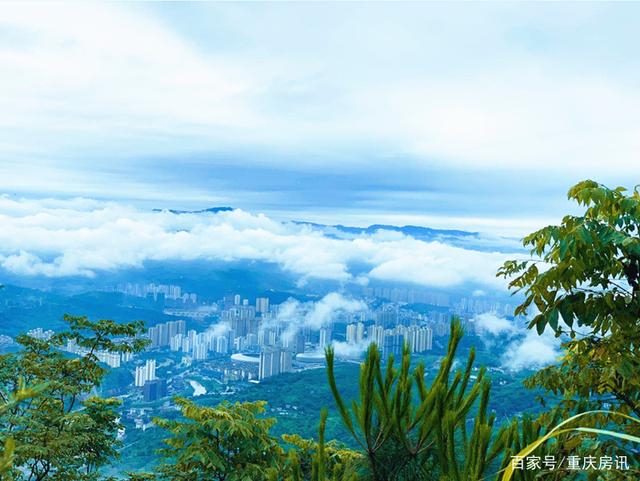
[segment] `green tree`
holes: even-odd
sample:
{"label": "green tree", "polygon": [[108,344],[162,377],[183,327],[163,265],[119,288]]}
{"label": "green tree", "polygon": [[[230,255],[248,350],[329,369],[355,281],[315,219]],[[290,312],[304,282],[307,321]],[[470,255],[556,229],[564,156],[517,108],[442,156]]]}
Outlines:
{"label": "green tree", "polygon": [[280,470],[284,452],[277,439],[271,436],[269,432],[276,419],[262,417],[266,407],[264,401],[233,403],[224,402],[214,407],[201,407],[185,399],[179,398],[175,401],[181,408],[183,419],[179,420],[155,419],[157,425],[169,431],[171,436],[164,440],[168,447],[160,451],[166,460],[159,468],[160,478],[164,480],[177,481],[258,481],[266,479],[270,469]]}
{"label": "green tree", "polygon": [[[4,390],[0,390],[0,416],[11,410],[16,408],[23,401],[36,397],[42,390],[46,388],[46,385],[41,385],[36,388],[27,388],[21,380],[15,392],[7,392]],[[6,437],[4,445],[4,449],[0,454],[0,479],[4,480],[13,466],[13,461],[15,449],[15,443],[12,437]]]}
{"label": "green tree", "polygon": [[360,458],[362,454],[344,448],[334,441],[325,442],[324,436],[327,414],[327,410],[322,410],[318,442],[295,435],[283,435],[283,441],[291,449],[285,450],[278,439],[269,434],[276,419],[263,417],[266,403],[262,401],[229,403],[225,401],[214,407],[201,407],[186,399],[176,398],[182,412],[182,420],[154,419],[155,423],[170,432],[170,436],[163,441],[168,447],[161,450],[164,460],[158,468],[156,474],[133,474],[128,478],[132,481],[157,479],[167,481],[358,481],[354,460]]}
{"label": "green tree", "polygon": [[[0,416],[0,440],[14,439],[15,444],[13,476],[17,479],[27,479],[31,481],[55,480],[66,481],[98,479],[98,469],[117,456],[118,400],[98,398],[94,393],[106,372],[97,357],[97,351],[136,352],[144,348],[147,342],[137,336],[142,333],[143,323],[118,324],[109,320],[91,321],[84,317],[64,316],[70,329],[45,340],[22,335],[15,340],[23,347],[19,352],[0,356],[0,385],[10,391],[16,391],[24,380],[30,385],[47,384],[38,396],[12,407]],[[70,340],[86,353],[81,356],[70,355],[60,350]]]}
{"label": "green tree", "polygon": [[509,430],[504,429],[494,432],[494,416],[487,413],[490,386],[482,368],[475,379],[471,379],[475,352],[470,353],[464,371],[453,372],[456,350],[464,332],[458,321],[452,321],[448,349],[430,386],[425,381],[425,369],[422,362],[411,372],[409,350],[405,346],[399,369],[394,366],[394,360],[391,355],[383,372],[380,353],[375,345],[370,346],[360,372],[359,384],[360,400],[351,402],[350,409],[340,395],[334,374],[334,351],[329,347],[326,352],[329,383],[344,424],[363,451],[364,467],[367,477],[375,481],[430,479],[457,481],[477,481],[488,475],[490,469],[495,468],[509,438]]}
{"label": "green tree", "polygon": [[334,440],[325,442],[325,431],[328,411],[325,407],[321,412],[321,417],[318,430],[318,441],[302,438],[298,435],[283,435],[283,440],[296,448],[289,451],[284,471],[285,475],[281,477],[287,481],[301,481],[305,480],[316,481],[356,481],[360,480],[357,467],[361,464],[362,453],[344,447]]}
{"label": "green tree", "polygon": [[[548,327],[564,338],[563,355],[558,363],[541,370],[527,381],[529,387],[539,386],[563,397],[558,409],[564,419],[573,414],[592,410],[611,409],[624,414],[640,417],[640,304],[640,193],[637,187],[632,193],[621,187],[611,189],[590,180],[579,183],[569,190],[568,197],[585,209],[582,215],[566,215],[559,225],[547,226],[525,237],[522,244],[530,249],[531,258],[507,261],[497,274],[510,280],[509,287],[515,292],[524,293],[524,300],[516,310],[516,314],[535,313],[529,325],[541,335]],[[638,434],[638,424],[622,416],[613,417],[605,413],[595,413],[582,421],[605,426],[613,423],[630,433]],[[603,448],[616,449],[617,445],[602,441]],[[592,450],[602,443],[592,440]]]}

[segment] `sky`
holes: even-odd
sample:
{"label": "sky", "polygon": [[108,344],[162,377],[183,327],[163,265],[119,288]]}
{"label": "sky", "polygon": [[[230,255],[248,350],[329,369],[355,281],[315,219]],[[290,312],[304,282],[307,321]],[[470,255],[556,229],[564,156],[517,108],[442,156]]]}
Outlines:
{"label": "sky", "polygon": [[636,49],[640,5],[631,3],[142,3],[4,3],[0,4],[0,192],[13,201],[84,198],[120,203],[141,212],[152,207],[194,209],[226,204],[276,220],[295,219],[356,225],[379,223],[413,224],[484,231],[517,236],[559,218],[572,208],[565,199],[569,185],[588,177],[610,185],[634,186],[640,177],[640,67]]}

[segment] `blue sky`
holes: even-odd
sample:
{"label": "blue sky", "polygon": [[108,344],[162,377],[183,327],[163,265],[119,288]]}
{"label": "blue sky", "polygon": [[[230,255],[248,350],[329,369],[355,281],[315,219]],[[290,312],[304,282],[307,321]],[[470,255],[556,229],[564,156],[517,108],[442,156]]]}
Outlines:
{"label": "blue sky", "polygon": [[640,68],[636,51],[639,4],[569,3],[343,3],[279,3],[1,4],[0,14],[0,191],[12,196],[86,197],[124,201],[144,206],[187,208],[230,205],[276,217],[353,224],[384,222],[467,228],[512,234],[555,220],[569,208],[564,199],[568,186],[584,178],[631,186],[639,182],[640,113]]}

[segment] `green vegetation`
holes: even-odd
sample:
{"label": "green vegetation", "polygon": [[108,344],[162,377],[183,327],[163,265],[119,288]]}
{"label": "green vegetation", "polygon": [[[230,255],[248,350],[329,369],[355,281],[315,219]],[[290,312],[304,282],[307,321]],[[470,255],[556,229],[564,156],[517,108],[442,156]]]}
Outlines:
{"label": "green vegetation", "polygon": [[[45,385],[37,395],[26,402],[14,404],[1,415],[0,439],[4,442],[15,442],[11,477],[17,480],[91,480],[100,478],[99,469],[117,455],[118,401],[114,399],[105,399],[90,395],[106,372],[94,354],[100,349],[115,352],[136,352],[145,348],[146,342],[135,338],[143,327],[141,323],[119,324],[112,321],[90,321],[83,317],[65,316],[70,329],[47,340],[37,339],[23,335],[16,339],[23,348],[19,352],[0,356],[0,384],[9,391],[21,392],[25,382],[30,385]],[[80,357],[68,357],[58,349],[70,340],[88,352]],[[134,340],[114,341],[120,337]]]}
{"label": "green vegetation", "polygon": [[163,479],[189,481],[208,479],[214,481],[238,481],[246,479],[260,479],[269,467],[278,468],[277,462],[282,456],[282,449],[268,433],[275,420],[259,417],[264,411],[264,405],[262,401],[231,404],[223,403],[213,408],[199,407],[186,399],[177,399],[176,403],[180,406],[184,420],[172,421],[161,419],[154,421],[161,427],[170,432],[171,437],[164,440],[168,447],[161,451],[167,461],[159,467],[159,476]]}
{"label": "green vegetation", "polygon": [[[34,398],[47,387],[44,383],[36,388],[27,388],[21,379],[15,392],[0,392],[0,417],[6,413],[16,409],[21,402]],[[8,476],[8,472],[12,469],[15,450],[15,443],[13,438],[9,436],[5,438],[4,449],[0,454],[0,479],[4,479]]]}
{"label": "green vegetation", "polygon": [[[161,463],[149,472],[129,473],[129,481],[377,481],[426,480],[441,481],[606,479],[629,480],[639,473],[631,458],[632,471],[574,471],[562,466],[552,470],[514,470],[510,462],[513,455],[553,455],[560,459],[571,454],[608,455],[631,451],[640,439],[640,360],[640,193],[608,188],[587,180],[570,189],[568,196],[587,208],[583,216],[566,216],[559,226],[548,226],[523,239],[531,251],[531,259],[507,261],[497,274],[509,278],[511,288],[526,295],[516,314],[537,308],[529,327],[542,334],[548,327],[564,339],[564,356],[557,364],[541,370],[526,380],[527,386],[545,393],[543,408],[550,398],[559,401],[536,416],[526,415],[499,426],[491,409],[491,384],[484,368],[475,372],[475,350],[471,350],[461,371],[453,369],[463,332],[459,322],[452,321],[447,350],[431,377],[423,362],[413,363],[406,348],[397,367],[392,356],[384,365],[376,345],[370,347],[362,365],[336,366],[332,348],[326,351],[327,370],[325,387],[303,385],[306,397],[318,397],[333,408],[321,410],[317,441],[301,435],[276,433],[265,402],[244,400],[208,406],[177,398],[180,414],[154,420],[164,439]],[[20,351],[0,356],[0,383],[6,392],[0,412],[0,441],[6,446],[0,464],[5,479],[37,481],[107,481],[102,469],[118,458],[118,400],[94,395],[106,375],[95,354],[98,350],[133,353],[145,348],[141,323],[120,324],[105,320],[94,322],[84,317],[64,316],[69,329],[46,340],[19,335]],[[69,356],[59,349],[70,340],[85,350],[83,356]],[[275,385],[265,384],[240,396],[274,393]],[[301,415],[312,420],[311,405],[296,401]],[[333,438],[340,431],[339,440],[326,441],[328,430]],[[290,375],[290,386],[301,375]],[[42,386],[30,392],[24,385]]]}
{"label": "green vegetation", "polygon": [[[458,344],[464,332],[458,322],[452,322],[447,353],[440,365],[440,369],[429,387],[425,386],[425,367],[421,363],[410,373],[410,350],[404,349],[400,369],[396,370],[391,356],[383,373],[379,351],[374,344],[370,347],[360,372],[359,387],[360,400],[352,402],[350,411],[340,394],[333,375],[334,353],[330,347],[327,352],[329,382],[344,423],[365,454],[367,477],[375,481],[409,479],[439,479],[475,481],[484,478],[487,470],[502,450],[505,437],[502,432],[492,441],[492,432],[495,418],[486,414],[490,385],[484,379],[485,371],[481,370],[475,381],[470,382],[475,352],[470,353],[464,372],[456,372],[452,377],[452,368]],[[479,400],[470,433],[467,432],[467,420],[475,402]],[[413,392],[415,386],[420,401],[415,403]]]}
{"label": "green vegetation", "polygon": [[[605,412],[610,409],[625,415],[640,417],[640,360],[637,353],[640,346],[640,193],[637,188],[630,194],[623,188],[611,189],[591,181],[584,181],[573,187],[567,196],[586,208],[583,216],[565,216],[560,225],[546,227],[527,236],[522,243],[531,249],[532,259],[506,262],[498,274],[511,278],[510,286],[515,292],[524,291],[526,299],[515,313],[525,313],[534,305],[538,312],[529,325],[541,333],[548,327],[554,330],[557,336],[566,335],[570,339],[563,345],[564,355],[561,361],[538,372],[527,381],[528,387],[539,387],[562,397],[558,409],[562,420],[586,411],[595,411],[599,414],[582,419],[591,427],[614,425],[629,435],[640,435],[640,425],[623,416],[613,419]],[[612,454],[619,450],[619,442],[603,441],[597,444],[597,453]],[[594,444],[587,447],[593,454]],[[552,410],[546,417],[556,415]]]}

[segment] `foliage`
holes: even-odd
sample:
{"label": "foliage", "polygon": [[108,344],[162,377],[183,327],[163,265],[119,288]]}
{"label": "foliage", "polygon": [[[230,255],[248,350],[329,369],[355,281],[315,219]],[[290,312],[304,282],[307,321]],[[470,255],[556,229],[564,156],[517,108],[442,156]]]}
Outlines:
{"label": "foliage", "polygon": [[[517,451],[517,456],[523,458],[532,453],[550,439],[561,436],[566,433],[574,432],[583,433],[587,433],[610,436],[632,442],[640,443],[640,437],[632,436],[614,431],[579,426],[577,427],[564,427],[579,418],[596,414],[603,414],[596,411],[590,411],[576,414],[570,418],[563,421],[548,431],[545,435],[539,436],[533,441],[528,443],[525,447]],[[516,472],[512,464],[506,467],[501,478],[502,481],[510,481]],[[640,424],[640,420],[620,413],[610,412],[603,412],[609,416],[625,418],[634,423]],[[562,476],[562,479],[566,479],[572,474],[561,468],[550,474],[559,480],[558,476]],[[532,478],[539,473],[530,473]],[[622,474],[626,476],[627,472]],[[526,476],[525,472],[522,476]]]}
{"label": "foliage", "polygon": [[[371,345],[362,364],[359,378],[360,398],[348,408],[337,387],[334,375],[334,351],[329,347],[326,352],[329,383],[345,425],[363,451],[367,474],[373,481],[410,479],[436,479],[458,481],[472,481],[482,479],[504,448],[509,431],[502,430],[494,436],[494,416],[486,414],[490,386],[482,368],[475,379],[471,379],[475,352],[470,353],[464,372],[452,372],[457,347],[464,332],[458,320],[451,323],[448,349],[430,386],[425,383],[425,368],[421,363],[410,373],[410,352],[405,345],[399,370],[395,368],[393,356],[390,356],[384,374],[381,367],[381,356],[377,346]],[[476,412],[469,432],[467,426],[474,404]]]}
{"label": "foliage", "polygon": [[[611,189],[592,181],[582,181],[569,190],[567,197],[586,209],[581,216],[566,215],[560,225],[547,226],[524,238],[523,244],[530,249],[531,259],[507,261],[497,274],[510,279],[510,288],[515,292],[524,292],[525,300],[516,310],[516,314],[525,314],[534,307],[537,311],[528,328],[536,328],[540,335],[548,327],[564,338],[564,354],[559,363],[541,370],[526,382],[529,387],[539,386],[563,397],[560,407],[562,418],[586,411],[612,408],[622,414],[640,417],[640,359],[637,355],[640,343],[640,193],[637,188],[631,193],[621,187]],[[588,426],[606,426],[613,422],[630,434],[640,434],[639,425],[624,417],[613,420],[606,412],[589,417]],[[601,449],[617,449],[613,442],[602,442]]]}
{"label": "foliage", "polygon": [[[16,392],[8,393],[0,391],[0,416],[11,410],[16,408],[23,401],[36,397],[42,390],[46,388],[44,384],[34,388],[28,388],[24,385],[24,381],[20,380]],[[4,479],[12,467],[15,449],[15,443],[12,437],[7,437],[4,444],[4,449],[0,455],[0,479]]]}
{"label": "foliage", "polygon": [[186,399],[178,398],[176,401],[185,419],[176,421],[161,419],[155,419],[156,424],[170,432],[171,436],[164,440],[168,447],[161,451],[165,459],[159,470],[161,479],[176,481],[256,481],[264,479],[269,468],[278,468],[284,453],[276,439],[270,436],[269,431],[275,420],[259,417],[264,411],[264,401],[238,403],[232,404],[224,402],[215,407],[201,407]]}
{"label": "foliage", "polygon": [[[91,321],[84,317],[64,316],[70,330],[45,339],[37,339],[24,334],[15,339],[22,347],[21,351],[0,356],[0,384],[10,391],[16,391],[24,380],[31,385],[47,384],[37,397],[13,406],[0,417],[0,438],[4,440],[13,438],[15,445],[13,476],[18,479],[27,479],[35,481],[52,480],[65,481],[99,479],[98,469],[117,455],[118,401],[114,399],[102,399],[92,394],[106,372],[96,356],[98,351],[125,352],[137,352],[145,346],[145,341],[137,337],[142,331],[142,323],[119,324],[109,320]],[[70,340],[87,352],[81,356],[70,356],[59,349]]]}
{"label": "foliage", "polygon": [[335,441],[325,442],[325,432],[328,413],[326,408],[321,410],[321,418],[318,430],[318,442],[308,439],[304,439],[297,435],[283,435],[283,440],[296,448],[289,452],[287,469],[290,475],[284,478],[288,481],[300,481],[308,479],[312,481],[356,481],[360,478],[357,473],[357,468],[362,458],[362,453],[344,448]]}

